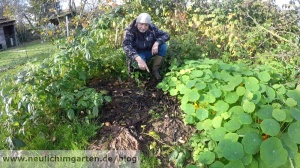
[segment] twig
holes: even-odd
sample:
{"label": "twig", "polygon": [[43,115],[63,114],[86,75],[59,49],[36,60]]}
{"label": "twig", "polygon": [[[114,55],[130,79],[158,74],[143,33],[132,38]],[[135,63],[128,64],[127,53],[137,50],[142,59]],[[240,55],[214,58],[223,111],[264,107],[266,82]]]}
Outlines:
{"label": "twig", "polygon": [[175,149],[171,146],[163,142],[151,135],[146,133],[140,133],[151,137],[153,138],[153,139],[161,143],[162,144],[163,144],[174,150]]}

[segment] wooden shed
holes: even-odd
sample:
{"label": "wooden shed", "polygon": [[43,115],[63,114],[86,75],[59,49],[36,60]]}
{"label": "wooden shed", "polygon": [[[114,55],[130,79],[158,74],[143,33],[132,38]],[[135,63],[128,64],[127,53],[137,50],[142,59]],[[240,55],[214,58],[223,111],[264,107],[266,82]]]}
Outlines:
{"label": "wooden shed", "polygon": [[19,45],[18,44],[16,33],[15,24],[15,20],[1,19],[0,17],[0,50],[6,49],[15,46]]}

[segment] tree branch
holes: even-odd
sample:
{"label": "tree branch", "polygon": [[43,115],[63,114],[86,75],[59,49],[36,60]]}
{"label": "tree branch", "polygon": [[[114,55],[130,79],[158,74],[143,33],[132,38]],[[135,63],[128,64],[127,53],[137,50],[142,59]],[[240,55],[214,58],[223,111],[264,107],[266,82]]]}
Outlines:
{"label": "tree branch", "polygon": [[35,27],[25,13],[23,13],[23,15],[27,20],[29,23],[31,27],[31,28],[35,28]]}
{"label": "tree branch", "polygon": [[263,30],[267,31],[267,32],[283,41],[288,43],[297,48],[298,48],[300,47],[291,41],[284,38],[280,36],[274,32],[270,30],[267,29],[259,24],[254,18],[250,16],[248,12],[247,11],[247,16],[260,28]]}

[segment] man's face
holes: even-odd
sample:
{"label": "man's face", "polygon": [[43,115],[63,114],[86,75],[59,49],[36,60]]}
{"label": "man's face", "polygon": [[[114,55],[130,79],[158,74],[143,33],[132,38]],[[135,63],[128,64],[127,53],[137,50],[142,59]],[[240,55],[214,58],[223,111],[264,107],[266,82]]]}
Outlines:
{"label": "man's face", "polygon": [[137,23],[137,27],[138,29],[141,33],[145,33],[149,28],[149,24],[143,23]]}

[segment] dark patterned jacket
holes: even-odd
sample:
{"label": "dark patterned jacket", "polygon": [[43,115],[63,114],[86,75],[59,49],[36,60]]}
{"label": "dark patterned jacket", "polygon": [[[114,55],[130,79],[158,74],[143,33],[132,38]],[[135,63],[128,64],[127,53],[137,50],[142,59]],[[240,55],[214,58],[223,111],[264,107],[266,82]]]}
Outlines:
{"label": "dark patterned jacket", "polygon": [[122,45],[128,59],[131,61],[137,57],[137,51],[140,51],[151,50],[153,45],[156,40],[160,44],[164,43],[170,39],[170,38],[169,34],[163,31],[158,29],[157,25],[151,24],[149,26],[149,30],[144,33],[139,32],[139,31],[136,26],[136,20],[134,20],[125,30],[124,38],[123,41]]}

